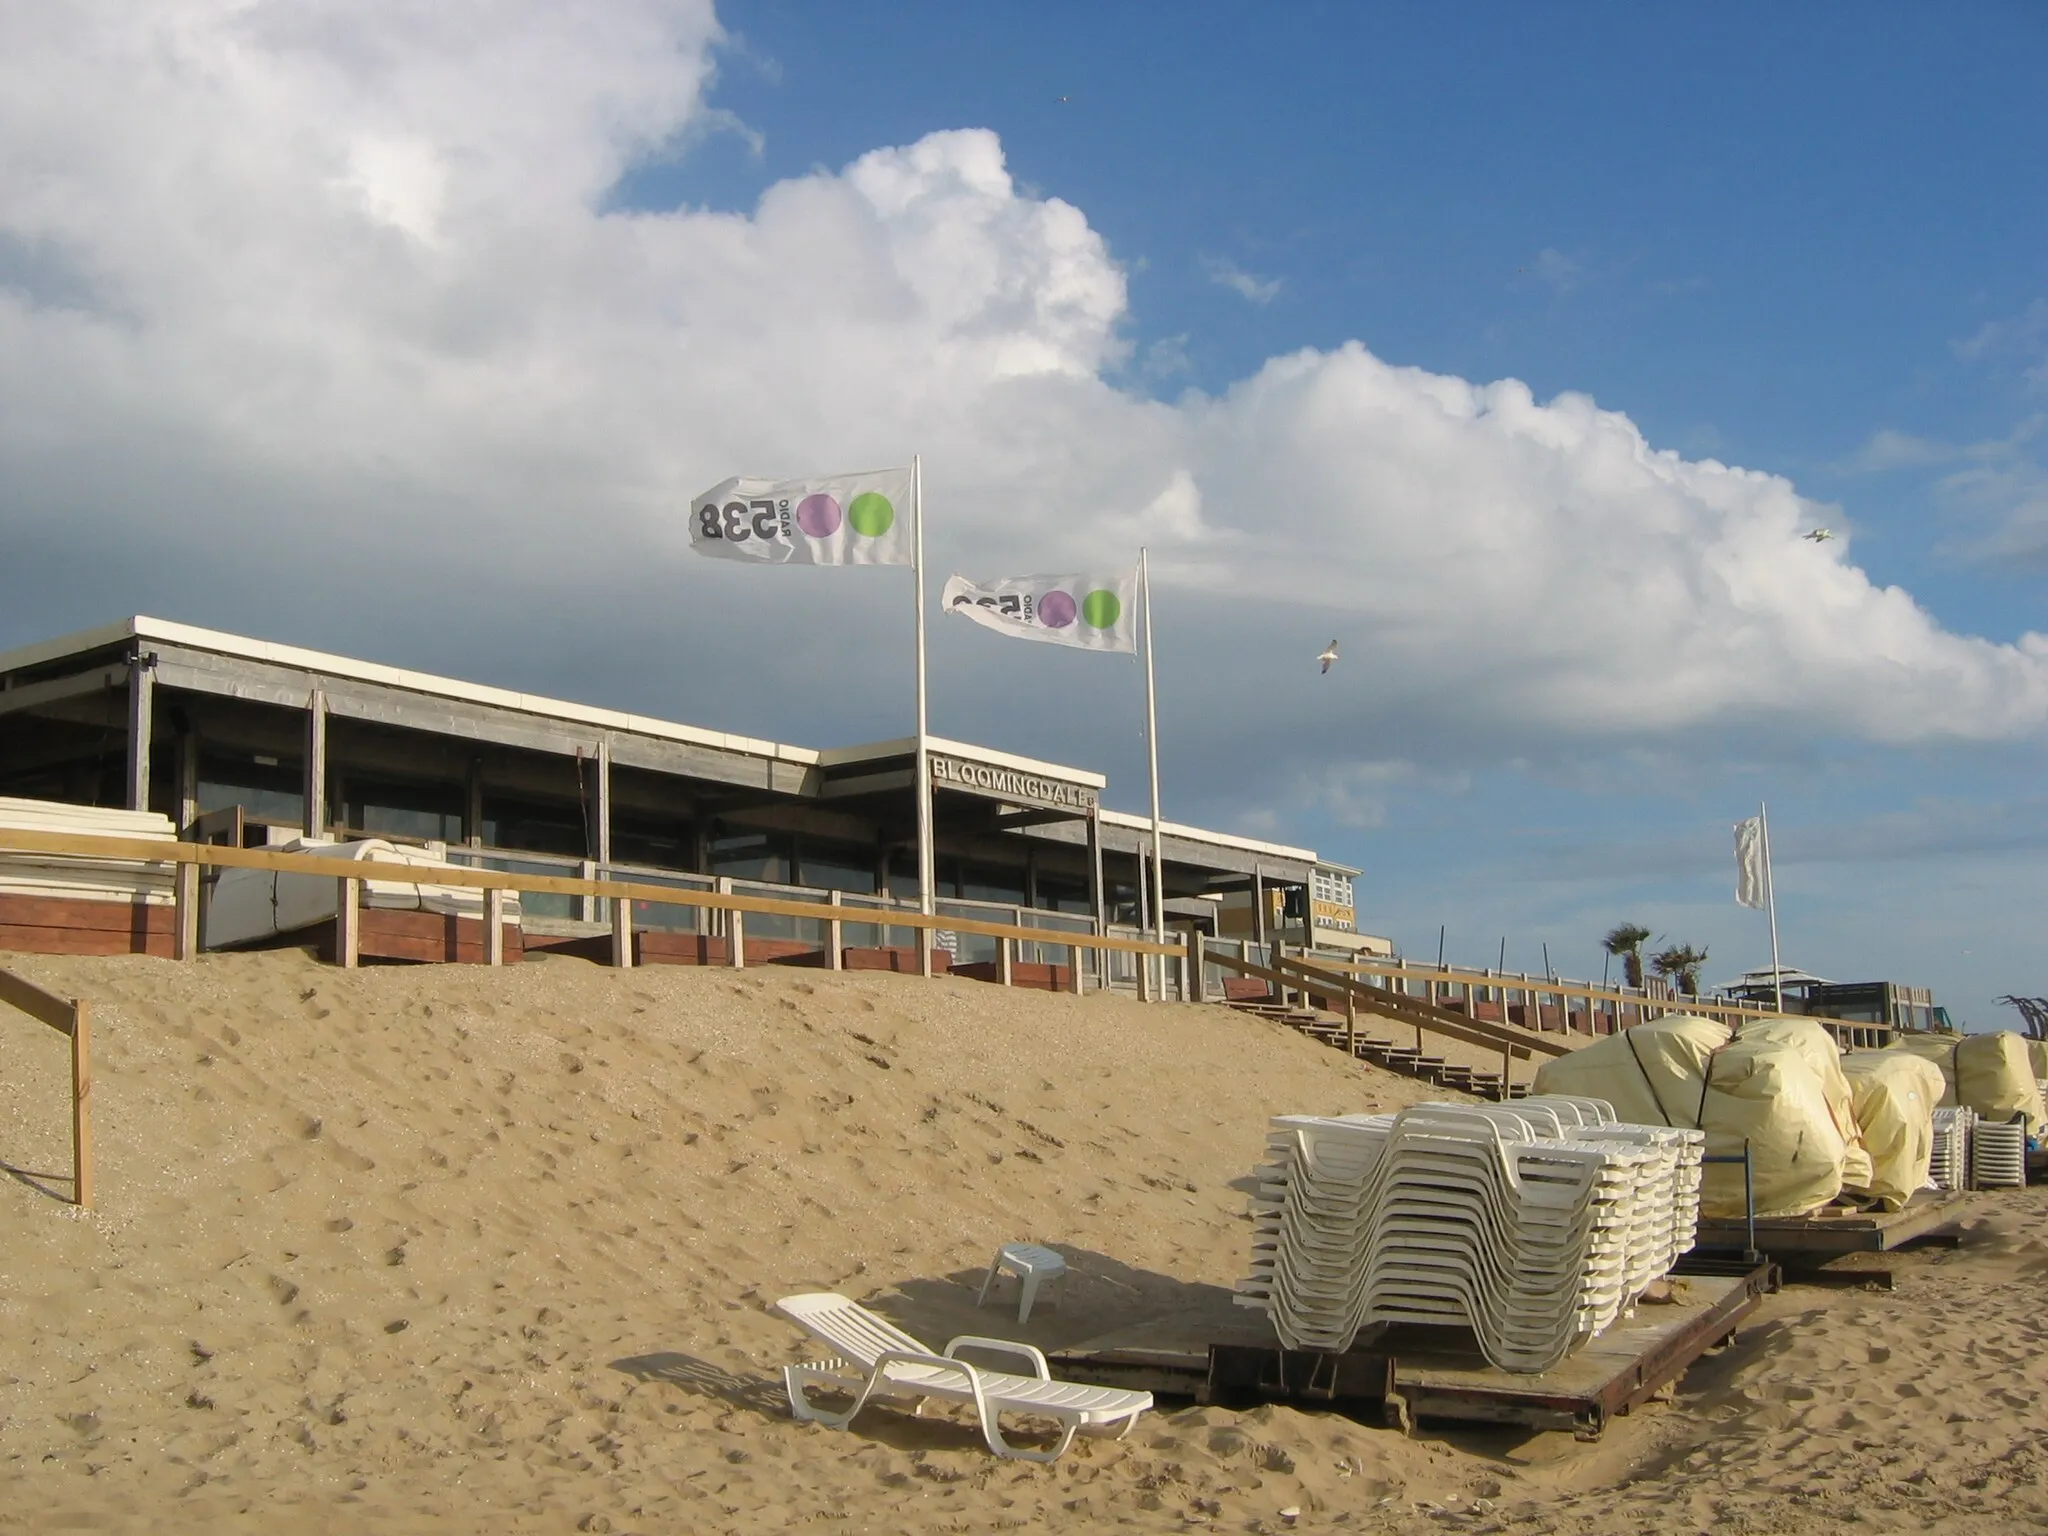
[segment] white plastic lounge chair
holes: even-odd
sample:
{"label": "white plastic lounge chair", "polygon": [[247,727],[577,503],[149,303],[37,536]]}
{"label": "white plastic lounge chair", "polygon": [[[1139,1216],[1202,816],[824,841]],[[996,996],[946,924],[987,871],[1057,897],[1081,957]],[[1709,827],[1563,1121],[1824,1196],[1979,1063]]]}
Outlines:
{"label": "white plastic lounge chair", "polygon": [[[809,1293],[781,1299],[772,1308],[836,1352],[832,1360],[784,1367],[784,1380],[794,1418],[844,1429],[872,1397],[912,1399],[919,1413],[925,1398],[973,1406],[987,1446],[998,1456],[1050,1463],[1067,1449],[1077,1432],[1122,1436],[1153,1401],[1151,1393],[1051,1380],[1044,1354],[1027,1344],[974,1336],[957,1337],[939,1355],[876,1314],[834,1293]],[[998,1419],[1003,1412],[1050,1418],[1063,1427],[1056,1446],[1042,1452],[1013,1446],[1001,1435]],[[955,1357],[963,1346],[1003,1352],[1026,1359],[1035,1374],[1026,1376],[987,1370]],[[857,1395],[853,1406],[841,1414],[816,1408],[804,1394],[809,1386],[827,1386]]]}

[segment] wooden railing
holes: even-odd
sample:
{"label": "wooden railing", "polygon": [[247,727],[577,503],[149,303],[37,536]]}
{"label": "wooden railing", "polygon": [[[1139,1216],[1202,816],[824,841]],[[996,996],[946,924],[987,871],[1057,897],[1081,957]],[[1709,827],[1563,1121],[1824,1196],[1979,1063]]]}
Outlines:
{"label": "wooden railing", "polygon": [[[1004,951],[1017,942],[1069,949],[1073,990],[1080,990],[1083,953],[1184,958],[1182,944],[1012,925],[949,915],[751,896],[648,883],[436,865],[426,866],[214,845],[0,828],[0,850],[175,865],[176,956],[189,959],[199,952],[199,872],[204,869],[252,869],[337,880],[337,960],[344,966],[355,965],[361,882],[368,880],[476,889],[484,892],[487,960],[501,961],[497,892],[591,897],[610,901],[613,964],[632,965],[632,901],[728,913],[731,964],[744,964],[744,915],[752,913],[823,921],[833,935],[846,923],[977,934],[1004,941]],[[1139,964],[1140,996],[1150,997],[1167,988],[1151,984],[1149,965]],[[924,970],[929,968],[929,945],[920,944]]]}
{"label": "wooden railing", "polygon": [[0,969],[0,1004],[7,1004],[70,1037],[74,1204],[89,1210],[93,1204],[92,1145],[90,1102],[92,1087],[90,1053],[90,1011],[87,1002],[60,997],[6,971]]}
{"label": "wooden railing", "polygon": [[1276,956],[1276,965],[1268,966],[1225,952],[1200,949],[1198,937],[1191,935],[1188,947],[1191,966],[1198,953],[1204,962],[1237,974],[1267,981],[1280,991],[1297,990],[1309,996],[1341,997],[1347,1022],[1347,1049],[1355,1056],[1359,1010],[1405,1023],[1415,1030],[1417,1050],[1421,1050],[1426,1033],[1502,1054],[1502,1084],[1511,1081],[1512,1061],[1569,1054],[1571,1046],[1512,1026],[1466,1017],[1385,989],[1369,986],[1325,967],[1320,957],[1312,963],[1298,957]]}
{"label": "wooden railing", "polygon": [[1313,961],[1320,968],[1356,975],[1373,975],[1408,984],[1421,983],[1430,989],[1429,1001],[1435,1002],[1435,988],[1453,988],[1466,997],[1474,989],[1499,991],[1505,1000],[1508,993],[1521,993],[1525,1005],[1534,1008],[1539,998],[1575,999],[1612,1005],[1608,1010],[1582,1009],[1580,1013],[1606,1013],[1617,1017],[1624,1011],[1634,1011],[1645,1019],[1661,1012],[1679,1012],[1738,1021],[1749,1018],[1790,1017],[1766,1004],[1716,1001],[1675,993],[1654,997],[1646,991],[1624,990],[1511,973],[1475,971],[1414,965],[1396,961],[1338,958],[1318,954]]}

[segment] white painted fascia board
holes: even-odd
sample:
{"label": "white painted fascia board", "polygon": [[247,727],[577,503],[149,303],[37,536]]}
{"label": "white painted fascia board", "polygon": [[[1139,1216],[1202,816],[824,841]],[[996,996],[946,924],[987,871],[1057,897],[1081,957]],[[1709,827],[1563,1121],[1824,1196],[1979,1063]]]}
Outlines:
{"label": "white painted fascia board", "polygon": [[806,766],[815,765],[819,754],[809,749],[708,730],[653,718],[438,676],[146,617],[138,617],[112,637],[129,632],[140,638],[387,686],[421,694],[508,709],[555,720],[705,746]]}
{"label": "white painted fascia board", "polygon": [[103,648],[136,636],[140,619],[125,619],[115,623],[46,641],[37,642],[0,653],[0,672],[6,672]]}
{"label": "white painted fascia board", "polygon": [[[1197,843],[1204,843],[1246,851],[1269,854],[1311,864],[1320,863],[1314,851],[1216,832],[1162,820],[1161,833]],[[1127,829],[1149,831],[1152,820],[1147,816],[1104,810],[1100,817],[1104,823]]]}
{"label": "white painted fascia board", "polygon": [[[1106,775],[936,736],[926,736],[928,749],[982,764],[1064,781],[1101,790],[1107,786]],[[844,748],[827,749],[817,754],[818,766],[832,767],[910,754],[915,751],[916,737],[906,737]]]}

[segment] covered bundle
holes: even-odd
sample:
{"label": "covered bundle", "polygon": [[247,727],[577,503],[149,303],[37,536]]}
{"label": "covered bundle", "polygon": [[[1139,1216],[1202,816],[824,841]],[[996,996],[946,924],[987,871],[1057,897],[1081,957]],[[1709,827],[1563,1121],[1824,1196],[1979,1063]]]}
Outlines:
{"label": "covered bundle", "polygon": [[[1613,1102],[1619,1117],[1704,1131],[1711,1156],[1738,1156],[1749,1146],[1757,1216],[1799,1216],[1829,1202],[1841,1192],[1846,1169],[1868,1178],[1870,1164],[1853,1116],[1853,1099],[1831,1037],[1816,1023],[1789,1019],[1747,1024],[1739,1034],[1723,1023],[1695,1016],[1671,1015],[1639,1025],[1542,1064],[1536,1075],[1535,1092],[1586,1094]],[[1717,1164],[1708,1168],[1700,1212],[1712,1218],[1740,1218],[1745,1212],[1744,1170],[1737,1164]]]}
{"label": "covered bundle", "polygon": [[1877,1198],[1888,1209],[1899,1209],[1930,1180],[1935,1139],[1933,1115],[1946,1087],[1936,1064],[1904,1051],[1852,1052],[1841,1064],[1854,1096],[1855,1117],[1868,1149],[1872,1171],[1866,1181],[1847,1180],[1850,1190]]}
{"label": "covered bundle", "polygon": [[1908,1053],[1933,1062],[1942,1072],[1946,1083],[1943,1105],[1968,1107],[1984,1120],[2002,1123],[2023,1115],[2029,1134],[2039,1130],[2047,1117],[2026,1039],[2010,1031],[1988,1034],[1908,1034],[1897,1037],[1889,1050]]}

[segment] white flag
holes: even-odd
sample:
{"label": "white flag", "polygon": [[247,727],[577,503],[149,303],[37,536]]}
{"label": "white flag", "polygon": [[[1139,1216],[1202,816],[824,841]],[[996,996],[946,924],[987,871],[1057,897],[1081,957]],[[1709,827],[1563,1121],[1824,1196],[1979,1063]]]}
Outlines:
{"label": "white flag", "polygon": [[1765,907],[1768,876],[1765,853],[1763,823],[1760,815],[1735,824],[1735,849],[1737,869],[1736,900],[1743,906],[1760,909]]}
{"label": "white flag", "polygon": [[942,611],[962,615],[998,632],[1031,640],[1102,651],[1133,652],[1136,648],[1135,572],[1112,575],[1024,576],[977,583],[956,574],[949,578],[941,594]]}
{"label": "white flag", "polygon": [[908,565],[913,563],[911,519],[913,476],[907,468],[780,482],[735,477],[722,482],[692,500],[690,515],[692,548],[708,556],[773,563],[808,565]]}

